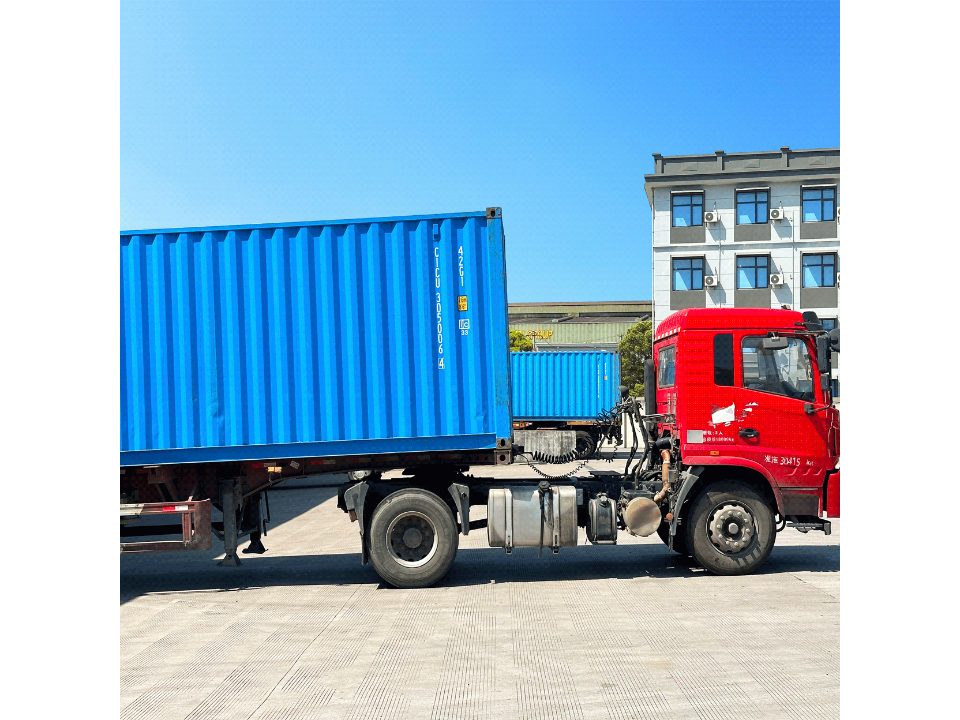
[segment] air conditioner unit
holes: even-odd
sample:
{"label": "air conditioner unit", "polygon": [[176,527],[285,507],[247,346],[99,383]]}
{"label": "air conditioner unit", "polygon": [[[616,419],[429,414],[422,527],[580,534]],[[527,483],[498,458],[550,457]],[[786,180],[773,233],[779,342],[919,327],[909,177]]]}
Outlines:
{"label": "air conditioner unit", "polygon": [[769,281],[771,286],[778,287],[783,285],[783,278],[782,274],[776,273],[772,273],[769,277]]}
{"label": "air conditioner unit", "polygon": [[704,283],[705,287],[710,288],[714,288],[719,285],[718,276],[714,275],[705,275],[704,278]]}
{"label": "air conditioner unit", "polygon": [[710,211],[705,211],[703,215],[704,222],[707,224],[713,224],[719,222],[719,213],[715,210]]}
{"label": "air conditioner unit", "polygon": [[772,208],[770,211],[770,220],[780,221],[785,218],[785,210],[781,207],[779,208]]}

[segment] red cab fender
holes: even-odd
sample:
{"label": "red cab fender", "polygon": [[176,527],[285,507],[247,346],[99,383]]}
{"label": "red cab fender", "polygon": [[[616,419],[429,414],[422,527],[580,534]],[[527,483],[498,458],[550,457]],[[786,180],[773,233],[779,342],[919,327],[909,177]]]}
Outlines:
{"label": "red cab fender", "polygon": [[756,471],[765,478],[775,498],[777,505],[776,512],[784,517],[783,499],[780,489],[768,471],[761,465],[751,460],[738,457],[693,456],[683,458],[684,465],[691,466],[714,466],[741,467]]}

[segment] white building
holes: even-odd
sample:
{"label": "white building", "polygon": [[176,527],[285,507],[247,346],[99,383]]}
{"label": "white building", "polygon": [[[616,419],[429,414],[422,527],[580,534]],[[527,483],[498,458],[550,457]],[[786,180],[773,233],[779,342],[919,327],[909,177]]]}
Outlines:
{"label": "white building", "polygon": [[[645,176],[645,190],[652,211],[653,289],[653,328],[675,310],[693,307],[781,308],[816,311],[827,329],[839,326],[839,209],[840,149],[793,150],[783,146],[779,151],[672,156],[654,155],[654,173]],[[835,355],[835,394],[839,395],[839,374]]]}

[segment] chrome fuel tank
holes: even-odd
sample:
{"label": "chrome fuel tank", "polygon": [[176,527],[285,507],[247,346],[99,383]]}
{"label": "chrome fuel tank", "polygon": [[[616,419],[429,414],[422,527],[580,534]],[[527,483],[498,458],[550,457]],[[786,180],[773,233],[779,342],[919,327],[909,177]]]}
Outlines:
{"label": "chrome fuel tank", "polygon": [[577,512],[577,489],[570,486],[551,486],[542,491],[538,487],[517,486],[494,489],[489,492],[487,511],[488,515],[488,542],[491,547],[504,547],[508,552],[515,547],[548,547],[557,551],[560,547],[577,545],[578,539]]}

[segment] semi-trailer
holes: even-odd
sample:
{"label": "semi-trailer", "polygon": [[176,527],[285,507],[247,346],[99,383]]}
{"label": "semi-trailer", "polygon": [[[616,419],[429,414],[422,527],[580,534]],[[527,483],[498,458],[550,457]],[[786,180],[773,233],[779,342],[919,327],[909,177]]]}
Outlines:
{"label": "semi-trailer", "polygon": [[619,418],[608,413],[619,402],[620,370],[620,356],[615,353],[595,351],[563,352],[511,352],[511,407],[513,416],[514,438],[531,431],[557,430],[574,432],[575,446],[570,454],[573,459],[583,459],[593,455],[605,437],[621,440]]}
{"label": "semi-trailer", "polygon": [[[830,397],[830,355],[839,349],[839,334],[824,332],[815,314],[783,310],[687,309],[670,316],[655,329],[653,356],[646,364],[644,405],[624,388],[609,414],[632,428],[630,454],[621,468],[535,482],[473,476],[486,465],[508,465],[535,452],[536,435],[522,448],[513,443],[504,235],[500,208],[480,212],[319,222],[121,232],[121,552],[210,549],[215,534],[224,542],[223,565],[236,565],[239,538],[250,536],[246,552],[262,552],[265,491],[288,478],[329,472],[372,471],[339,487],[338,504],[358,525],[362,564],[369,562],[386,582],[398,587],[422,587],[440,581],[455,559],[460,535],[485,526],[489,545],[506,549],[529,546],[555,551],[577,544],[580,527],[594,545],[616,544],[619,532],[653,535],[718,575],[750,573],[764,562],[784,527],[830,532],[830,517],[839,517],[839,414]],[[470,521],[470,507],[486,505],[487,518]],[[154,527],[145,517],[163,515],[176,522]],[[222,512],[222,522],[212,522],[212,508]],[[399,479],[379,472],[401,468]]]}

